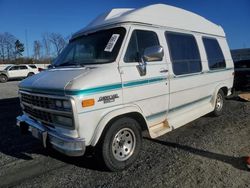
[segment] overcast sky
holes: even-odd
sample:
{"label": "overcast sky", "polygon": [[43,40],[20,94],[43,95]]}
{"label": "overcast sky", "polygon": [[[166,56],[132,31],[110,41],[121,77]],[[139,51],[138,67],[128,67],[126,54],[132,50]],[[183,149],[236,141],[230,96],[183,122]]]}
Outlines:
{"label": "overcast sky", "polygon": [[[137,8],[156,3],[163,3],[179,7],[196,13],[223,27],[225,31],[231,49],[244,48],[250,48],[250,0],[185,0],[161,0],[157,1],[149,0],[85,0],[0,0],[0,33],[4,32],[8,32],[14,35],[23,42],[27,46],[25,38],[25,31],[27,31],[29,51],[30,56],[33,54],[33,41],[41,39],[41,34],[47,32],[58,32],[65,36],[68,36],[82,28],[98,15],[113,8]],[[26,57],[27,53],[27,49],[24,54]]]}

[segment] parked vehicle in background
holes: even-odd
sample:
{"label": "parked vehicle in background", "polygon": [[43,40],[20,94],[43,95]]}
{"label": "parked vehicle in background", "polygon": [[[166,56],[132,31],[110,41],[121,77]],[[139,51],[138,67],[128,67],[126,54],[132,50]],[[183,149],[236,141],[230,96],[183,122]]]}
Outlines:
{"label": "parked vehicle in background", "polygon": [[2,82],[3,83],[9,81],[7,80],[18,79],[25,78],[33,75],[39,73],[39,71],[36,65],[8,65],[4,70],[0,71],[0,82]]}
{"label": "parked vehicle in background", "polygon": [[248,60],[242,60],[234,62],[235,69],[234,86],[235,91],[250,91],[250,59]]}
{"label": "parked vehicle in background", "polygon": [[124,169],[133,163],[138,156],[142,142],[142,130],[147,131],[152,138],[158,137],[190,122],[210,112],[217,116],[222,114],[225,102],[224,98],[231,94],[233,84],[234,66],[223,28],[198,15],[185,10],[170,6],[158,4],[136,9],[116,9],[100,16],[85,28],[73,35],[68,45],[54,62],[50,69],[21,82],[19,86],[20,97],[23,114],[17,117],[17,124],[23,132],[31,132],[33,136],[41,140],[45,148],[49,144],[55,149],[69,156],[80,156],[84,154],[86,147],[97,147],[108,169],[115,171]]}

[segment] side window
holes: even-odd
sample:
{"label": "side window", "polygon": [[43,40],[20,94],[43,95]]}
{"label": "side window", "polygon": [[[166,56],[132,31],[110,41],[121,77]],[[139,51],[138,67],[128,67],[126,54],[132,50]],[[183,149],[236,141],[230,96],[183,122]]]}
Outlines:
{"label": "side window", "polygon": [[179,75],[186,74],[201,72],[202,68],[201,64],[201,60],[198,47],[195,39],[193,35],[178,33],[169,32],[165,32],[165,36],[169,47],[170,55],[172,60],[173,66],[173,71],[175,75]]}
{"label": "side window", "polygon": [[139,62],[143,52],[145,48],[157,45],[159,45],[159,41],[156,33],[152,31],[138,30],[134,30],[131,36],[127,50],[124,58],[124,62]]}
{"label": "side window", "polygon": [[10,71],[19,70],[19,67],[18,66],[14,66],[9,69]]}
{"label": "side window", "polygon": [[208,38],[202,38],[205,49],[207,56],[207,58],[210,71],[211,70],[225,68],[226,66],[225,60],[221,49],[217,40],[216,39]]}
{"label": "side window", "polygon": [[37,68],[36,65],[29,65],[29,67],[33,68],[31,69],[36,69]]}
{"label": "side window", "polygon": [[25,66],[19,66],[19,69],[22,70],[29,69]]}

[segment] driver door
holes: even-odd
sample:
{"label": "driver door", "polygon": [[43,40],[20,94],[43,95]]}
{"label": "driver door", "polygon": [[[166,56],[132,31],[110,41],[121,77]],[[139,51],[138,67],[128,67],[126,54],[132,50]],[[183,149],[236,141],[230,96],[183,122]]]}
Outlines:
{"label": "driver door", "polygon": [[122,62],[120,64],[120,69],[123,86],[123,94],[124,104],[131,103],[137,105],[141,109],[149,124],[156,124],[166,120],[166,116],[168,108],[169,98],[169,86],[167,78],[168,78],[168,66],[166,62],[164,57],[159,61],[146,62],[146,75],[141,75],[138,69],[138,66],[142,56],[145,49],[146,48],[159,45],[163,46],[160,42],[160,37],[159,33],[155,30],[150,30],[147,28],[141,27],[137,27],[131,27],[129,35],[129,39],[127,42]]}

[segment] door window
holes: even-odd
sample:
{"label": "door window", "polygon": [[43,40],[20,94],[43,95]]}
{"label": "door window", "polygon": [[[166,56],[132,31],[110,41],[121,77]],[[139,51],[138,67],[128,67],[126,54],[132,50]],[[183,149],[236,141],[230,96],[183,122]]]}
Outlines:
{"label": "door window", "polygon": [[124,62],[128,62],[126,63],[133,62],[139,62],[145,48],[153,46],[159,45],[159,41],[156,33],[152,31],[138,30],[134,30],[131,36],[126,53],[124,58]]}
{"label": "door window", "polygon": [[18,66],[14,66],[9,69],[10,71],[19,70],[19,67]]}

